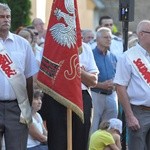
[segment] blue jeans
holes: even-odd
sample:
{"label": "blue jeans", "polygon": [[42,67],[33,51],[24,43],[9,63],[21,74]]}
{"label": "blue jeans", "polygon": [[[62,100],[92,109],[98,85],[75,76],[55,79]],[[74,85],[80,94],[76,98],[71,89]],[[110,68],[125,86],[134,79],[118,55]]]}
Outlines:
{"label": "blue jeans", "polygon": [[28,150],[48,150],[48,146],[46,145],[37,145],[37,146],[29,148],[26,149]]}

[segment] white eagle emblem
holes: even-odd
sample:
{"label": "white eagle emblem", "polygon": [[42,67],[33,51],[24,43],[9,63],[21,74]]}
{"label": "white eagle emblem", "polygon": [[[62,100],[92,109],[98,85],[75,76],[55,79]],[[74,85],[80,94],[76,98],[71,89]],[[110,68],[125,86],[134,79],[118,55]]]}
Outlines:
{"label": "white eagle emblem", "polygon": [[53,38],[56,42],[62,46],[66,46],[70,49],[72,45],[73,48],[76,43],[76,32],[75,28],[76,30],[75,17],[75,13],[74,0],[64,0],[66,11],[67,9],[68,14],[63,12],[64,11],[60,11],[62,10],[57,8],[54,10],[54,15],[56,16],[57,20],[60,20],[62,18],[64,19],[64,23],[58,23],[51,27],[49,30],[50,31],[52,36],[53,36]]}

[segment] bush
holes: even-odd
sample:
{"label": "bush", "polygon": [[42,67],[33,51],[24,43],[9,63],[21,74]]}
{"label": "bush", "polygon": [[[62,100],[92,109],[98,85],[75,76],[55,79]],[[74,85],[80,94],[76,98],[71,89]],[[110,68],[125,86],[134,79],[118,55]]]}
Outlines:
{"label": "bush", "polygon": [[30,9],[31,11],[31,1],[29,0],[0,0],[1,3],[7,3],[11,9],[12,20],[11,25],[11,31],[16,31],[17,28],[21,26],[26,26],[30,24],[31,24],[31,19],[30,17],[31,13]]}

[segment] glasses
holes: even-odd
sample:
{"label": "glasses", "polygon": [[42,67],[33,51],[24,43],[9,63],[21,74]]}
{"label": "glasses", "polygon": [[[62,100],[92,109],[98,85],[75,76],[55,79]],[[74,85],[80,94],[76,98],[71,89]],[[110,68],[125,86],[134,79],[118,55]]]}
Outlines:
{"label": "glasses", "polygon": [[11,15],[0,15],[0,19],[4,19],[5,18],[10,19],[11,17]]}
{"label": "glasses", "polygon": [[104,24],[105,27],[112,26],[114,25],[112,24]]}
{"label": "glasses", "polygon": [[38,32],[34,32],[34,35],[37,36],[38,36]]}
{"label": "glasses", "polygon": [[150,34],[150,32],[148,31],[143,31],[141,32]]}
{"label": "glasses", "polygon": [[102,38],[107,39],[112,39],[112,37],[108,36],[102,36]]}
{"label": "glasses", "polygon": [[90,39],[94,39],[94,37],[93,36],[89,36],[86,38]]}

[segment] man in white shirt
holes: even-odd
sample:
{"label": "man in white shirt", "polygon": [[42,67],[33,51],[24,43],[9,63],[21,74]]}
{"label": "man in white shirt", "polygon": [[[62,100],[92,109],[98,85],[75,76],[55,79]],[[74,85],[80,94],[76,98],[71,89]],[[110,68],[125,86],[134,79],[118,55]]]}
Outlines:
{"label": "man in white shirt", "polygon": [[137,34],[139,42],[136,46],[134,46],[125,52],[119,60],[117,64],[116,74],[115,76],[114,83],[116,83],[116,90],[118,94],[119,100],[123,107],[125,114],[128,127],[128,137],[129,135],[128,144],[129,150],[149,150],[150,148],[150,70],[150,65],[149,67],[150,61],[150,21],[148,20],[143,20],[138,24],[137,29]]}
{"label": "man in white shirt", "polygon": [[32,76],[38,72],[38,67],[31,47],[28,41],[27,41],[21,37],[10,32],[11,20],[11,10],[7,4],[0,3],[0,144],[4,135],[6,150],[25,150],[27,142],[28,130],[27,124],[31,123],[31,109],[30,105],[32,101],[33,87],[33,81]]}

